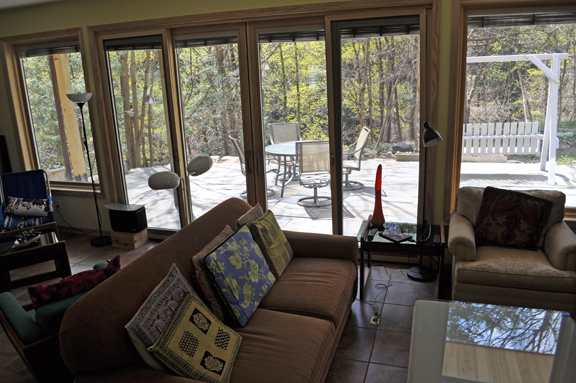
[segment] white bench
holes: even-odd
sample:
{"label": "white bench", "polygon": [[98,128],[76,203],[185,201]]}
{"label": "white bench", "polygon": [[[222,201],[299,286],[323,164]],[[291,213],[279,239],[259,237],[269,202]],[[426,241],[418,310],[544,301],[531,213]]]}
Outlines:
{"label": "white bench", "polygon": [[544,135],[538,132],[538,122],[513,122],[509,123],[486,123],[464,124],[463,144],[462,155],[469,155],[473,156],[486,155],[540,155]]}

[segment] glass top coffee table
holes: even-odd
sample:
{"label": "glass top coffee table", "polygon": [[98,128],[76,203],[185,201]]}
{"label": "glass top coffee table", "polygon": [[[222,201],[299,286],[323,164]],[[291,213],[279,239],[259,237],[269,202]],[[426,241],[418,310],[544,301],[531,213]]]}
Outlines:
{"label": "glass top coffee table", "polygon": [[408,381],[412,383],[431,382],[479,382],[560,383],[576,382],[576,324],[568,314],[563,312],[472,303],[420,300],[415,303],[410,353]]}

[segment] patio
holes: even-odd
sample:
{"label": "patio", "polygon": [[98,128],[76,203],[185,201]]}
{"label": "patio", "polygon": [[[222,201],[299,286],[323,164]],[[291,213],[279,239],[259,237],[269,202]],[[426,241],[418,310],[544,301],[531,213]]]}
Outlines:
{"label": "patio", "polygon": [[[406,222],[416,222],[417,207],[418,161],[402,162],[375,159],[362,161],[362,170],[353,172],[349,179],[364,183],[365,188],[355,191],[343,191],[344,234],[355,236],[361,223],[373,210],[375,176],[378,165],[382,163],[383,171],[382,197],[384,213],[387,221]],[[565,193],[567,197],[566,206],[576,206],[576,170],[574,166],[556,165],[556,186],[548,186],[548,171],[539,171],[539,163],[526,164],[513,161],[502,163],[462,162],[461,186],[490,186],[520,190],[525,189],[556,189]],[[280,186],[274,185],[274,173],[268,173],[268,187],[274,191],[274,195],[268,198],[268,208],[274,212],[281,227],[287,230],[330,234],[332,230],[331,219],[331,208],[305,208],[296,204],[299,198],[313,194],[313,190],[302,187],[297,180],[293,180],[285,186],[284,198],[280,198]],[[232,197],[241,198],[240,194],[245,188],[245,178],[241,173],[237,157],[214,158],[214,165],[207,173],[196,177],[189,177],[194,217],[199,217],[222,201]],[[179,230],[178,217],[172,190],[153,191],[149,188],[147,182],[149,176],[155,172],[169,170],[163,166],[153,168],[133,169],[126,176],[130,203],[145,205],[149,227],[158,227]],[[318,195],[330,195],[330,187],[318,189]],[[268,166],[273,169],[274,164]]]}

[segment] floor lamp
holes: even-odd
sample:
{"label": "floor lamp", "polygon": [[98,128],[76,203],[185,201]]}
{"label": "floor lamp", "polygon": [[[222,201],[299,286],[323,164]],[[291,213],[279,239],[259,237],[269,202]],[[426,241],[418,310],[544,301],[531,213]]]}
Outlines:
{"label": "floor lamp", "polygon": [[83,113],[83,105],[90,100],[92,96],[92,93],[77,93],[75,94],[67,94],[67,97],[79,107],[81,111],[83,133],[84,137],[84,144],[86,152],[92,185],[94,200],[97,216],[100,236],[91,240],[91,246],[96,247],[103,247],[111,244],[111,236],[103,236],[101,226],[101,217],[97,201],[97,197],[90,157],[84,118]]}
{"label": "floor lamp", "polygon": [[[441,142],[443,139],[439,133],[434,129],[431,126],[426,120],[423,124],[425,129],[423,133],[422,138],[424,149],[424,164],[423,201],[423,224],[422,222],[423,231],[418,238],[418,242],[423,243],[429,240],[431,233],[431,224],[427,222],[426,215],[427,169],[427,162],[428,158],[427,153],[428,147],[434,146]],[[420,258],[419,265],[413,267],[408,270],[407,275],[412,279],[419,281],[426,281],[434,279],[435,275],[434,271],[429,268],[422,265],[422,255]]]}

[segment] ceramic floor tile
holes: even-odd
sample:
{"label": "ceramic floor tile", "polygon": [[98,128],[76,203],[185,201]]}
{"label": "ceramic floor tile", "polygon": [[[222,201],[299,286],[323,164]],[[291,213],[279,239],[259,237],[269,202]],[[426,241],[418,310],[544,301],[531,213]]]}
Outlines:
{"label": "ceramic floor tile", "polygon": [[399,367],[383,365],[372,363],[370,363],[366,376],[365,383],[406,383],[407,381],[408,372],[407,368],[403,368]]}
{"label": "ceramic floor tile", "polygon": [[410,334],[396,332],[384,331],[379,330],[377,334],[370,360],[370,363],[376,363],[390,365],[400,367],[408,367],[411,336]]}
{"label": "ceramic floor tile", "polygon": [[368,366],[369,363],[346,359],[335,358],[330,367],[325,383],[363,383],[365,378]]}
{"label": "ceramic floor tile", "polygon": [[335,358],[348,359],[365,362],[369,362],[372,349],[377,334],[377,330],[368,329],[356,327],[345,327],[336,351]]}
{"label": "ceramic floor tile", "polygon": [[413,307],[407,306],[389,304],[385,304],[381,316],[381,321],[378,329],[381,330],[411,334],[413,315]]}
{"label": "ceramic floor tile", "polygon": [[392,286],[389,289],[386,298],[386,303],[410,306],[414,306],[415,301],[421,299],[435,299],[435,286],[432,284],[418,284],[410,283],[394,282]]}

